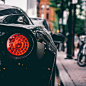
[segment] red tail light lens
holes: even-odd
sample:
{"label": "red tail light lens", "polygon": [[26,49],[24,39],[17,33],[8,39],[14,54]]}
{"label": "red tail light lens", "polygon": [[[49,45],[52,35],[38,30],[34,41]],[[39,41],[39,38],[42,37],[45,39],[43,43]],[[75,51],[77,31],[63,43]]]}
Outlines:
{"label": "red tail light lens", "polygon": [[23,35],[19,34],[14,34],[8,38],[7,43],[7,49],[11,54],[16,56],[20,56],[26,53],[29,48],[29,42],[27,38]]}

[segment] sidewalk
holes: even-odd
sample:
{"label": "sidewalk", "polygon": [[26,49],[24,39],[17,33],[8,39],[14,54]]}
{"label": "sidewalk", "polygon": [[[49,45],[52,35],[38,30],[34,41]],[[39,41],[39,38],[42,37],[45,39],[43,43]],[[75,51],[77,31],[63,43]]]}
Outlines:
{"label": "sidewalk", "polygon": [[61,86],[86,86],[86,67],[80,67],[77,65],[77,61],[75,60],[77,57],[76,58],[78,51],[77,49],[75,52],[75,57],[72,58],[74,59],[65,59],[66,57],[66,52],[61,52],[63,51],[59,52],[57,50],[57,58],[56,62],[59,73],[59,76],[61,83],[62,81]]}

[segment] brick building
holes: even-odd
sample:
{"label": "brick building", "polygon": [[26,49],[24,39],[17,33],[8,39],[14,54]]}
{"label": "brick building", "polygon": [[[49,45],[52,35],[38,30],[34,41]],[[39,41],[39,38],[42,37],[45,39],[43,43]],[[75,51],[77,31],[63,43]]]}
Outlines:
{"label": "brick building", "polygon": [[47,0],[39,0],[38,5],[38,6],[37,10],[38,8],[37,12],[37,16],[43,18],[41,19],[46,19],[48,23],[51,30],[52,32],[53,25],[52,27],[52,22],[50,21],[54,21],[54,13],[53,8],[49,7],[49,1]]}

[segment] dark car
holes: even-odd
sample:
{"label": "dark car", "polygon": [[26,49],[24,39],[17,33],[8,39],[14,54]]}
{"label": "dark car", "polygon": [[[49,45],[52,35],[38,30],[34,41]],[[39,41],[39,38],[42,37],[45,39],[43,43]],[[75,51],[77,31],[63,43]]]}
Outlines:
{"label": "dark car", "polygon": [[37,86],[54,86],[55,69],[56,61],[56,47],[50,34],[47,30],[42,27],[34,25],[33,24],[33,23],[24,11],[19,8],[11,6],[5,5],[0,4],[0,86]]}
{"label": "dark car", "polygon": [[[62,48],[61,47],[62,42],[63,42],[65,37],[60,33],[55,33],[53,34],[50,30],[50,28],[46,19],[42,19],[38,17],[34,17],[36,18],[31,18],[32,22],[36,25],[42,26],[43,27],[49,31],[52,37],[55,44],[59,50],[62,50],[58,48]],[[60,47],[59,47],[59,46],[60,46]]]}
{"label": "dark car", "polygon": [[36,18],[31,18],[32,22],[36,25],[42,26],[48,30],[49,32],[50,30],[50,28],[46,20],[47,19],[42,19],[38,17],[34,17]]}

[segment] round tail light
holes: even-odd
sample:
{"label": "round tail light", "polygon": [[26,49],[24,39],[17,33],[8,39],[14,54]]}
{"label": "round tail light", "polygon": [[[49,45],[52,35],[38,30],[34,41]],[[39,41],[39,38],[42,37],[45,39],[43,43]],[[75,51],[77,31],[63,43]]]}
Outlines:
{"label": "round tail light", "polygon": [[7,41],[7,49],[12,55],[19,56],[23,55],[28,51],[29,47],[29,42],[27,38],[23,35],[19,33],[15,34],[14,34],[9,37]]}

